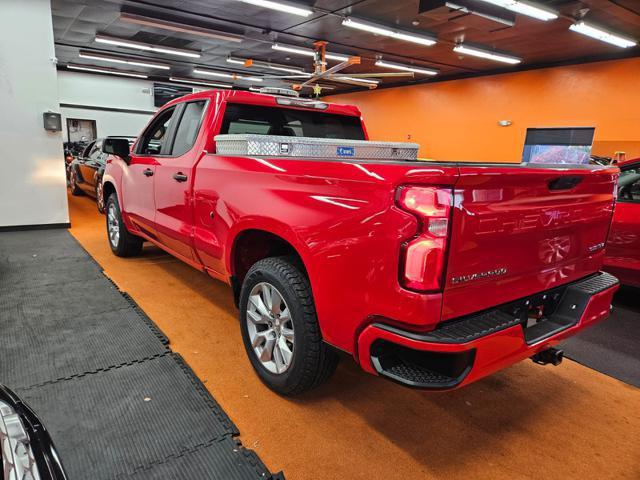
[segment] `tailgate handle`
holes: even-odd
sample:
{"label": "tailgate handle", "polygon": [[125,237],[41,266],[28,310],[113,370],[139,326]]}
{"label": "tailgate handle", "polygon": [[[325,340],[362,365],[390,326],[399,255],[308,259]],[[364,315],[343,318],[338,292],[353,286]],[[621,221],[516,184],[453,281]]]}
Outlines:
{"label": "tailgate handle", "polygon": [[553,191],[556,190],[567,190],[571,189],[575,187],[582,181],[582,177],[578,176],[564,176],[556,178],[548,183],[549,189]]}

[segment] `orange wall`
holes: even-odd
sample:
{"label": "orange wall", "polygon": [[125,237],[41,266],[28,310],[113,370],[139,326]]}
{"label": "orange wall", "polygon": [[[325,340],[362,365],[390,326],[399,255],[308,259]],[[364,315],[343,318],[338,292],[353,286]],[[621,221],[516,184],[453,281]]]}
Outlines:
{"label": "orange wall", "polygon": [[[615,150],[625,150],[628,158],[640,157],[640,58],[629,59],[543,69],[522,72],[332,96],[327,100],[338,103],[355,104],[361,108],[371,138],[375,140],[412,141],[421,144],[420,156],[442,160],[466,160],[512,162],[520,162],[527,127],[595,126],[594,154],[613,156]],[[514,123],[509,127],[499,127],[498,120],[510,120]]]}

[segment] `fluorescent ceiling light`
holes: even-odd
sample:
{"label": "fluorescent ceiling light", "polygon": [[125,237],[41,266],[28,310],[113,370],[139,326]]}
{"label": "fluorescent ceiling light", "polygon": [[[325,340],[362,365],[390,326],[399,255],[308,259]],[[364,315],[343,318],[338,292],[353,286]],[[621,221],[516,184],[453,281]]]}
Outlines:
{"label": "fluorescent ceiling light", "polygon": [[396,39],[428,46],[434,45],[436,42],[436,38],[416,34],[404,31],[362,20],[350,18],[345,18],[342,23],[345,26]]}
{"label": "fluorescent ceiling light", "polygon": [[558,17],[558,13],[538,5],[518,0],[479,0],[481,1],[505,8],[511,11],[545,21],[557,19]]}
{"label": "fluorescent ceiling light", "polygon": [[[279,51],[282,51],[295,54],[313,57],[315,56],[315,50],[306,48],[284,45],[276,43],[272,45],[272,49]],[[326,52],[325,58],[331,60],[339,61],[341,62],[346,61],[350,58],[349,56]]]}
{"label": "fluorescent ceiling light", "polygon": [[338,75],[334,75],[335,80],[336,79],[342,79],[355,82],[361,82],[367,84],[374,84],[376,85],[380,83],[380,80],[371,79],[363,78],[357,78],[346,76]]}
{"label": "fluorescent ceiling light", "polygon": [[398,70],[418,73],[426,75],[436,75],[440,72],[434,69],[430,69],[400,64],[392,62],[385,61],[380,59],[375,62],[375,65],[380,67],[394,69]]}
{"label": "fluorescent ceiling light", "polygon": [[272,65],[265,65],[265,68],[268,68],[273,70],[280,71],[288,73],[312,76],[301,69],[291,67],[287,67]]}
{"label": "fluorescent ceiling light", "polygon": [[120,15],[120,20],[126,22],[175,32],[184,33],[225,41],[240,42],[244,38],[240,35],[184,24],[177,22],[163,20],[142,15],[122,12]]}
{"label": "fluorescent ceiling light", "polygon": [[475,47],[470,46],[466,46],[464,44],[454,47],[453,51],[460,53],[478,57],[504,63],[511,64],[518,64],[522,62],[520,58],[491,51],[485,50]]}
{"label": "fluorescent ceiling light", "polygon": [[116,38],[98,34],[95,38],[95,42],[136,49],[155,52],[187,57],[194,58],[200,58],[201,54],[198,52],[188,50],[178,49],[170,47],[160,46],[143,43],[125,39]]}
{"label": "fluorescent ceiling light", "polygon": [[637,46],[637,41],[617,35],[588,24],[583,21],[577,23],[570,26],[570,30],[577,32],[601,41],[623,48],[627,48]]}
{"label": "fluorescent ceiling light", "polygon": [[227,57],[226,61],[229,63],[245,66],[245,60],[243,59],[239,59],[231,57]]}
{"label": "fluorescent ceiling light", "polygon": [[245,3],[282,12],[300,16],[307,17],[313,14],[313,11],[311,9],[307,8],[288,2],[264,0],[237,0]]}
{"label": "fluorescent ceiling light", "polygon": [[[515,26],[515,14],[508,12],[498,12],[492,7],[473,4],[468,4],[469,0],[445,0],[445,6],[463,13],[467,13],[475,15],[509,26]],[[438,7],[436,6],[429,9],[431,10]]]}
{"label": "fluorescent ceiling light", "polygon": [[248,68],[252,66],[295,74],[307,75],[302,68],[284,65],[269,63],[271,62],[264,62],[256,60],[233,57],[230,56],[225,60],[229,63],[244,66]]}
{"label": "fluorescent ceiling light", "polygon": [[67,67],[69,69],[85,71],[93,72],[110,74],[114,75],[146,79],[148,76],[147,75],[131,72],[126,72],[108,68],[100,67],[79,65],[73,64],[68,64]]}
{"label": "fluorescent ceiling light", "polygon": [[256,82],[261,82],[264,80],[260,77],[239,75],[234,73],[216,72],[217,71],[204,70],[196,67],[193,71],[197,74],[212,76],[222,78],[227,78],[231,80],[242,80]]}
{"label": "fluorescent ceiling light", "polygon": [[229,84],[224,84],[208,82],[199,80],[182,77],[170,77],[169,80],[173,82],[183,83],[220,88],[233,88],[233,86]]}
{"label": "fluorescent ceiling light", "polygon": [[128,65],[168,70],[171,69],[169,65],[154,62],[128,58],[83,51],[82,50],[78,53],[80,58],[89,59]]}

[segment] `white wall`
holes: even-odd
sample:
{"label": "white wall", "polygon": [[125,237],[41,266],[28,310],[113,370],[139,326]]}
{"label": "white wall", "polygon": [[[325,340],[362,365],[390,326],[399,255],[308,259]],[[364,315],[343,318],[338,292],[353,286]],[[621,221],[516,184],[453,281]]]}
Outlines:
{"label": "white wall", "polygon": [[[153,82],[144,80],[65,71],[58,71],[60,105],[63,116],[63,139],[67,141],[66,118],[96,120],[97,137],[116,135],[138,136],[151,117],[150,113],[156,110],[153,103]],[[137,112],[129,112],[113,111],[112,109],[132,110]],[[63,105],[74,105],[73,109]]]}
{"label": "white wall", "polygon": [[66,192],[66,185],[61,132],[46,132],[43,127],[43,112],[50,111],[59,112],[58,91],[56,69],[52,59],[55,55],[54,48],[50,0],[1,0],[0,15],[0,227],[30,225],[65,223],[69,222]]}

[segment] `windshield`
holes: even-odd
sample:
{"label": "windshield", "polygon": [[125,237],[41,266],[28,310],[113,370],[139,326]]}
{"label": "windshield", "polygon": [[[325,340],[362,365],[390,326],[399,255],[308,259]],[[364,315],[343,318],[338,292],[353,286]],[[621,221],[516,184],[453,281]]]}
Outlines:
{"label": "windshield", "polygon": [[364,131],[359,117],[343,115],[331,114],[324,112],[288,109],[289,108],[270,107],[231,103],[227,105],[220,134],[249,134],[336,139],[361,140],[365,139]]}

